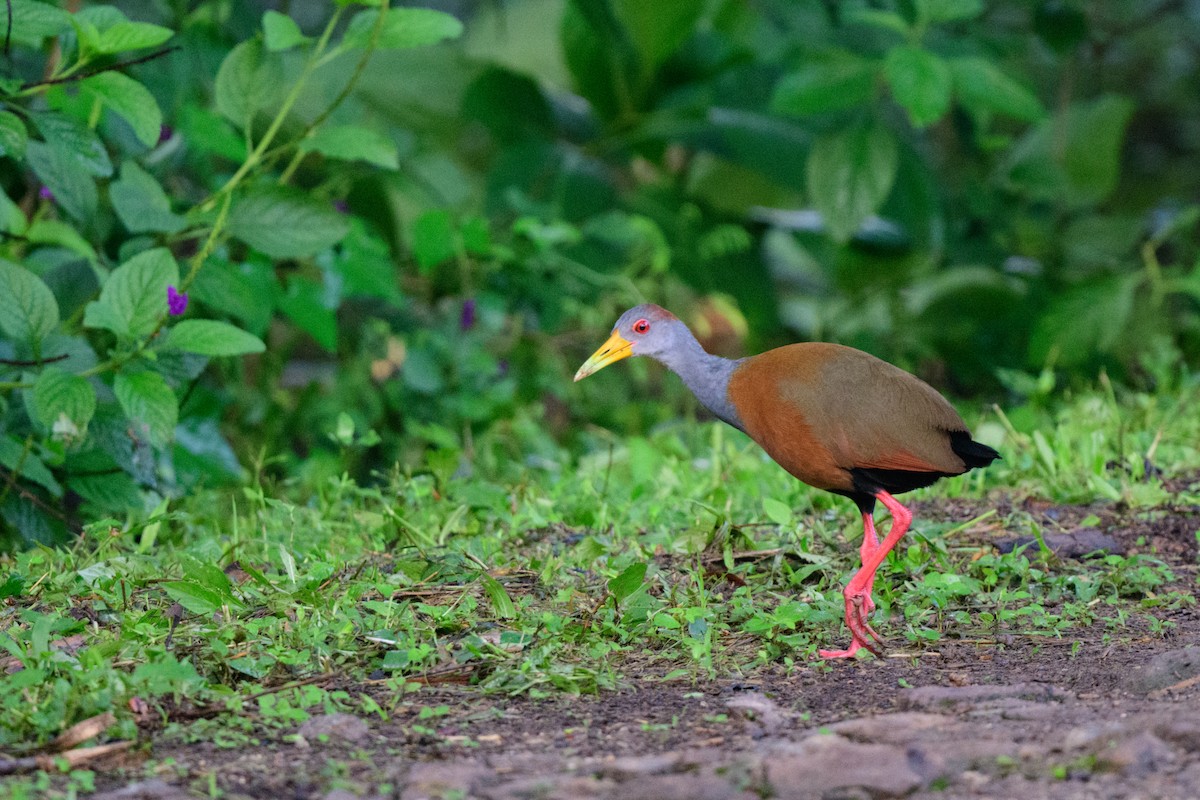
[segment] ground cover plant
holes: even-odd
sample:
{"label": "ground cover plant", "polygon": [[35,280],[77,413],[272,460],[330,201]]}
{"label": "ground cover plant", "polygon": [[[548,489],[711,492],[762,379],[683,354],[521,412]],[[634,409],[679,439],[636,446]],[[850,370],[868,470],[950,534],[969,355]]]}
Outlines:
{"label": "ground cover plant", "polygon": [[[892,708],[894,690],[921,682],[1005,682],[1001,661],[1021,677],[1101,675],[1086,692],[1107,693],[1112,653],[1131,659],[1195,639],[1198,318],[1194,16],[1178,3],[676,2],[669,10],[626,0],[435,4],[69,3],[10,0],[0,14],[0,487],[0,773],[9,796],[74,795],[159,775],[204,794],[397,792],[412,776],[383,762],[456,757],[536,733],[538,714],[564,754],[584,731],[605,730],[588,754],[722,739],[754,748],[718,693],[761,684],[814,724]],[[676,380],[644,363],[573,386],[569,377],[623,308],[646,299],[675,309],[713,350],[736,356],[794,339],[840,340],[893,360],[953,395],[976,436],[1004,454],[990,469],[917,494],[919,525],[880,571],[878,619],[893,658],[851,664],[853,679],[814,657],[841,637],[841,588],[853,566],[858,520],[847,502],[802,488],[739,434],[705,419]],[[233,760],[331,738],[299,726],[343,712],[400,738],[289,769]],[[1106,756],[1092,752],[1021,768],[1044,779],[1095,772]],[[776,784],[760,774],[740,786],[770,796]],[[863,703],[826,689],[858,680]]]}
{"label": "ground cover plant", "polygon": [[[701,687],[720,677],[832,670],[815,651],[842,636],[840,588],[853,563],[856,518],[838,499],[808,490],[763,457],[749,440],[714,423],[679,422],[648,437],[625,440],[582,461],[501,470],[464,477],[393,473],[371,488],[333,477],[313,497],[293,497],[288,487],[252,483],[241,494],[199,494],[137,524],[92,524],[71,549],[33,548],[6,559],[7,667],[22,666],[3,683],[5,751],[28,752],[76,722],[110,711],[116,715],[110,737],[132,741],[148,730],[158,750],[200,741],[233,749],[280,740],[312,716],[341,711],[378,721],[417,716],[406,730],[426,747],[461,747],[486,727],[443,729],[441,703],[425,697],[445,685],[467,685],[481,697],[535,698],[567,693],[611,692],[643,681]],[[1172,635],[1177,615],[1194,607],[1197,526],[1192,516],[1191,542],[1142,539],[1122,553],[1063,560],[1043,545],[1050,530],[1022,502],[1088,500],[1087,517],[1062,528],[1096,526],[1116,508],[1133,517],[1168,515],[1198,502],[1192,465],[1198,440],[1192,385],[1161,395],[1087,393],[1059,409],[1018,408],[1038,422],[1031,435],[991,412],[981,412],[979,429],[1003,442],[1005,465],[924,493],[922,503],[972,510],[921,524],[882,573],[877,600],[891,651],[911,659],[956,644],[1043,648],[1102,640],[1115,646]],[[95,779],[71,773],[26,782],[66,790]],[[996,541],[1022,536],[1027,543],[1000,554]],[[211,778],[185,773],[195,787]]]}

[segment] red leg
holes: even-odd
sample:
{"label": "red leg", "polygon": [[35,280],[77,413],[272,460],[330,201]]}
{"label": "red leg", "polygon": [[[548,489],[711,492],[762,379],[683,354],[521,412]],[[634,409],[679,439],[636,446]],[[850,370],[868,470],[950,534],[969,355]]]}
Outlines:
{"label": "red leg", "polygon": [[[868,605],[874,607],[871,595],[875,574],[879,566],[909,528],[912,518],[912,513],[888,493],[881,490],[875,495],[888,509],[892,516],[892,523],[886,538],[868,553],[868,516],[864,514],[864,541],[860,552],[863,562],[861,568],[844,589],[846,623],[852,634],[852,641],[848,649],[836,651],[820,651],[821,656],[827,658],[840,658],[851,657],[861,648],[865,648],[879,656],[879,652],[866,637],[880,638],[867,623]],[[869,527],[873,536],[873,523]]]}
{"label": "red leg", "polygon": [[[875,529],[873,517],[870,512],[864,512],[862,516],[864,529],[863,540],[860,546],[860,563],[865,564],[869,557],[880,545]],[[871,596],[873,587],[873,575],[867,587],[867,597],[864,610],[868,615],[874,610],[875,605]]]}

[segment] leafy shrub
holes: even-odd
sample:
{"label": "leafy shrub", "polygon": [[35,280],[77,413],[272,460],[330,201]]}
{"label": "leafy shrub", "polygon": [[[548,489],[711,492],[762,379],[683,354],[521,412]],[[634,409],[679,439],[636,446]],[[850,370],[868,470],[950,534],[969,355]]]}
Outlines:
{"label": "leafy shrub", "polygon": [[614,375],[569,390],[569,373],[621,308],[648,297],[686,313],[709,345],[747,351],[798,338],[832,339],[867,348],[961,391],[1037,393],[1031,373],[1054,368],[1088,379],[1102,366],[1132,382],[1163,381],[1200,354],[1193,133],[1195,20],[1173,5],[910,1],[873,3],[536,0],[461,6],[461,20],[431,9],[344,3],[267,12],[247,4],[208,3],[135,22],[119,6],[94,5],[72,14],[36,0],[13,0],[10,74],[0,81],[0,491],[0,515],[10,541],[59,540],[83,521],[156,509],[162,499],[200,484],[240,483],[248,464],[260,478],[295,479],[310,487],[347,470],[360,479],[393,466],[445,476],[549,466],[550,441],[576,432],[571,408],[604,425],[645,429],[687,402],[679,388],[635,364],[627,393],[665,398],[666,405],[611,402]]}

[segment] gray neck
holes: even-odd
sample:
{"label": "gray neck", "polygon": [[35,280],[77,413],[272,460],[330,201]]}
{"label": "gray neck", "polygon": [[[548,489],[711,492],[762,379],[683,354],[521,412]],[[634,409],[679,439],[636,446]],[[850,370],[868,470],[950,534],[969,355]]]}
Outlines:
{"label": "gray neck", "polygon": [[741,360],[732,360],[707,353],[686,327],[680,325],[687,336],[681,334],[675,348],[658,357],[663,364],[678,375],[701,403],[718,418],[734,427],[744,431],[742,422],[727,393],[730,378],[737,367],[741,364]]}

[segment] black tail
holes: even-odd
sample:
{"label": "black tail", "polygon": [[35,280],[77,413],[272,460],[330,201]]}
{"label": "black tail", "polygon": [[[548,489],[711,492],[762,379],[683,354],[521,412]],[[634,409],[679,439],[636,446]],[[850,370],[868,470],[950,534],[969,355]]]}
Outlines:
{"label": "black tail", "polygon": [[993,461],[1001,458],[1000,454],[991,447],[973,440],[968,431],[955,431],[950,433],[951,447],[954,453],[960,457],[968,468],[986,467]]}

